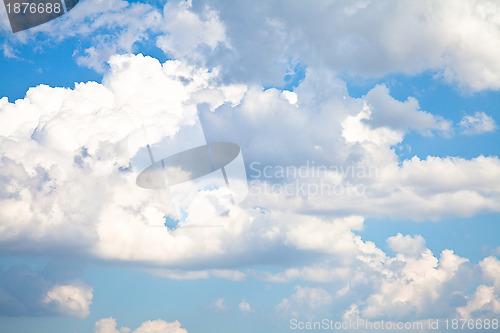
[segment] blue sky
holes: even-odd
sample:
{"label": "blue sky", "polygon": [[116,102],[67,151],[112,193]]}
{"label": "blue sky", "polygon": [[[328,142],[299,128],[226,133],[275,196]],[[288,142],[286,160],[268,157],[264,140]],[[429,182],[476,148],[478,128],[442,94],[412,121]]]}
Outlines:
{"label": "blue sky", "polygon": [[[180,333],[191,332],[291,332],[290,319],[311,323],[325,318],[338,322],[360,321],[410,322],[440,319],[500,320],[500,173],[499,146],[500,65],[499,4],[486,1],[414,1],[292,2],[283,1],[227,2],[214,0],[168,1],[82,0],[70,13],[36,28],[12,34],[4,7],[0,11],[0,114],[0,332],[17,332]],[[238,143],[242,153],[226,167],[231,186],[227,189],[217,172],[168,191],[144,189],[136,185],[136,176],[150,163],[146,147],[149,143],[157,159],[204,144],[198,111],[208,140]],[[174,230],[156,227],[181,211],[181,226]],[[287,171],[268,177],[250,173],[252,163],[262,169]],[[376,172],[350,174],[348,170]],[[182,168],[172,175],[184,177]]]}

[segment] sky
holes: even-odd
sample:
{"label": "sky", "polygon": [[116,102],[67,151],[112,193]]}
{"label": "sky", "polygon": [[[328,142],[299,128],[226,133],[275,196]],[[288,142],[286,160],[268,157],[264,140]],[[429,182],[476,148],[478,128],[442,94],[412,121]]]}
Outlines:
{"label": "sky", "polygon": [[[0,332],[191,333],[227,333],[315,331],[324,331],[395,332],[417,324],[415,331],[496,331],[500,317],[500,3],[494,0],[352,1],[226,1],[216,0],[168,1],[82,0],[67,14],[36,27],[13,34],[4,5],[0,7]],[[152,164],[168,164],[159,182]],[[139,176],[152,178],[154,183],[138,181]],[[206,142],[226,142],[218,146]]]}

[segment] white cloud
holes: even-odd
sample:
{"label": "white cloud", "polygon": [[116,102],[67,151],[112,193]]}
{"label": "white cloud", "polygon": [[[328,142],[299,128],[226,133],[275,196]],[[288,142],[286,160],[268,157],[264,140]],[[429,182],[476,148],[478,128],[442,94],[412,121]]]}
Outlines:
{"label": "white cloud", "polygon": [[[414,320],[442,317],[454,313],[458,307],[467,300],[461,290],[473,282],[472,271],[466,264],[468,260],[455,255],[451,250],[444,250],[439,257],[434,257],[431,251],[427,249],[422,250],[419,237],[400,236],[387,241],[404,251],[397,253],[395,257],[390,257],[385,254],[372,243],[355,240],[359,250],[356,256],[357,260],[345,261],[339,265],[346,271],[335,279],[330,279],[327,289],[304,287],[296,287],[296,291],[291,297],[287,297],[277,306],[277,310],[290,312],[294,315],[314,316],[320,314],[335,316],[341,311],[347,316],[354,316],[371,320],[401,320],[410,318]],[[289,275],[288,279],[302,279],[314,282],[314,267],[305,267],[313,271],[309,276],[303,274]],[[332,268],[340,264],[334,260],[327,265],[332,269],[330,274],[335,274]],[[315,270],[320,274],[322,268]],[[410,242],[414,248],[409,249]],[[417,248],[418,256],[414,255]],[[332,296],[335,289],[335,296]]]}
{"label": "white cloud", "polygon": [[474,115],[465,115],[462,119],[458,125],[462,132],[463,133],[469,135],[480,134],[494,131],[497,127],[495,122],[492,117],[487,115],[483,112],[475,112]]}
{"label": "white cloud", "polygon": [[494,285],[496,289],[500,290],[500,261],[495,257],[491,256],[482,260],[479,264],[480,267],[484,277],[487,281],[493,282]]}
{"label": "white cloud", "polygon": [[94,329],[94,333],[121,333],[122,330],[118,330],[116,326],[117,325],[116,321],[117,320],[112,317],[108,317],[110,318],[105,318],[101,319],[95,323]]}
{"label": "white cloud", "polygon": [[[254,262],[266,260],[265,249],[290,247],[302,251],[326,252],[338,255],[356,253],[354,232],[362,227],[362,219],[354,217],[339,219],[335,216],[372,216],[415,219],[438,218],[445,216],[469,216],[482,211],[497,211],[500,188],[495,180],[500,176],[500,162],[497,157],[480,157],[472,159],[427,157],[400,161],[392,148],[413,125],[389,122],[389,114],[409,113],[419,120],[414,128],[421,131],[438,129],[441,120],[420,110],[417,102],[393,100],[387,89],[377,88],[372,93],[390,107],[369,109],[367,101],[348,97],[344,82],[324,72],[311,71],[294,93],[298,102],[291,104],[278,89],[264,90],[256,86],[224,86],[218,80],[218,74],[177,61],[168,61],[163,64],[150,57],[126,55],[113,57],[102,84],[91,82],[77,84],[74,89],[40,86],[30,89],[24,99],[9,103],[5,98],[0,101],[1,164],[3,169],[0,205],[1,238],[5,242],[28,240],[22,243],[41,252],[56,246],[66,246],[74,251],[101,258],[169,265],[161,275],[173,278],[204,278],[215,276],[237,280],[245,278],[233,266],[242,259]],[[181,136],[178,129],[190,127],[196,120],[196,103],[209,102],[211,111],[206,112],[206,134],[213,141],[238,142],[247,162],[256,161],[263,167],[275,165],[301,167],[304,159],[316,162],[307,169],[309,176],[297,179],[255,178],[255,170],[250,170],[251,182],[262,195],[250,194],[243,206],[233,209],[229,215],[216,217],[210,223],[221,224],[222,228],[163,230],[146,226],[151,224],[162,225],[164,215],[171,211],[168,194],[140,189],[135,184],[135,170],[129,171],[130,158],[144,143],[140,128],[146,127],[151,145],[167,137],[181,137],[175,144],[187,149],[198,142],[196,135]],[[339,186],[345,192],[331,195],[321,193],[290,196],[269,191],[274,185],[289,181],[293,187],[326,185]],[[213,271],[209,261],[224,258],[229,265]],[[189,261],[193,266],[187,271],[179,270],[176,265]],[[312,174],[316,167],[333,167],[327,172]],[[248,207],[264,207],[272,214],[262,214]],[[364,176],[349,172],[354,168],[364,171]],[[383,114],[376,123],[365,123],[370,119],[377,119],[377,113]],[[323,212],[324,217],[316,217],[308,212]],[[325,281],[329,269],[317,278]],[[290,270],[285,274],[311,274]],[[64,223],[71,215],[71,225]]]}
{"label": "white cloud", "polygon": [[354,236],[353,231],[362,229],[364,218],[357,216],[354,216],[346,218],[338,219],[331,221],[326,221],[316,218],[307,218],[304,223],[295,223],[290,226],[286,234],[286,242],[297,248],[307,250],[318,250],[333,253],[340,255],[351,255],[357,251],[354,241]]}
{"label": "white cloud", "polygon": [[144,322],[136,329],[132,331],[128,328],[122,326],[119,330],[117,327],[116,319],[110,317],[101,319],[95,323],[94,329],[94,333],[130,333],[128,332],[137,333],[187,333],[188,331],[180,326],[182,325],[177,321],[171,322],[167,322],[161,319],[153,320],[149,320]]}
{"label": "white cloud", "polygon": [[393,129],[406,131],[409,129],[417,130],[424,134],[428,134],[434,131],[445,133],[449,131],[451,127],[451,122],[428,112],[421,110],[418,101],[413,97],[409,97],[406,101],[402,102],[395,99],[391,96],[388,88],[384,84],[376,86],[367,93],[364,97],[372,112],[372,116],[367,122],[374,127],[381,127],[385,126]]}
{"label": "white cloud", "polygon": [[215,277],[233,281],[244,281],[246,278],[246,274],[237,270],[222,269],[202,270],[196,271],[180,270],[170,269],[153,268],[147,270],[154,275],[167,278],[177,280],[186,280],[203,279],[207,279],[211,277]]}
{"label": "white cloud", "polygon": [[220,270],[212,270],[211,273],[216,277],[223,278],[228,280],[237,281],[244,281],[246,278],[246,274],[242,272],[235,270],[222,270],[218,269]]}
{"label": "white cloud", "polygon": [[[205,49],[212,50],[221,45],[229,46],[225,41],[225,26],[219,19],[216,12],[208,8],[200,13],[193,12],[191,1],[178,1],[166,3],[161,9],[149,3],[132,3],[122,0],[103,1],[99,0],[89,0],[80,3],[69,13],[55,20],[26,31],[9,36],[8,42],[4,43],[2,50],[5,57],[15,57],[15,48],[19,45],[25,44],[43,36],[56,43],[69,39],[78,38],[80,46],[74,51],[74,57],[77,63],[100,72],[106,71],[106,62],[115,54],[131,53],[136,50],[138,44],[152,44],[156,41],[157,46],[170,55],[178,59],[190,59],[202,64]],[[9,30],[8,21],[2,20],[3,30]]]}
{"label": "white cloud", "polygon": [[185,328],[181,328],[181,324],[177,321],[173,322],[167,322],[158,318],[157,320],[149,321],[144,322],[140,327],[133,331],[135,333],[174,333],[186,333],[188,332]]}
{"label": "white cloud", "polygon": [[467,305],[463,307],[457,308],[457,310],[461,317],[466,319],[475,318],[481,311],[483,312],[496,314],[500,313],[500,298],[495,292],[495,287],[489,287],[485,285],[479,285],[476,289],[475,293],[469,297],[467,297]]}
{"label": "white cloud", "polygon": [[[253,276],[270,281],[302,280],[330,284],[322,287],[299,286],[277,306],[278,310],[297,312],[319,311],[324,308],[349,309],[368,318],[422,318],[438,313],[459,313],[465,316],[498,311],[498,260],[491,257],[480,262],[484,282],[472,296],[462,294],[471,283],[465,259],[446,249],[438,258],[426,249],[423,237],[398,234],[387,241],[397,256],[389,257],[379,247],[355,234],[363,228],[364,216],[416,220],[472,215],[482,212],[500,212],[500,161],[497,156],[466,159],[457,157],[426,157],[400,161],[394,149],[412,129],[426,135],[448,133],[452,122],[421,109],[415,97],[398,102],[386,87],[379,84],[358,100],[350,97],[345,83],[334,73],[343,72],[372,78],[394,72],[412,74],[429,70],[472,91],[500,88],[498,60],[498,22],[485,11],[498,11],[498,3],[416,2],[405,6],[371,2],[321,4],[290,3],[285,11],[274,3],[193,5],[189,2],[168,2],[162,12],[148,5],[115,0],[103,5],[102,1],[90,0],[79,4],[67,17],[17,37],[22,44],[41,32],[59,39],[95,35],[84,54],[76,53],[79,63],[106,71],[102,83],[77,83],[73,89],[40,86],[29,89],[25,98],[9,104],[7,97],[0,100],[0,241],[9,251],[52,253],[54,248],[100,259],[145,263],[151,273],[173,279],[204,279],[212,276],[238,281],[246,278],[240,267],[285,262],[283,272],[252,271]],[[212,220],[222,228],[163,230],[146,226],[163,223],[169,194],[139,189],[135,183],[136,171],[129,168],[130,158],[142,147],[141,126],[147,129],[150,144],[181,135],[179,130],[196,123],[196,103],[208,102],[207,135],[214,140],[238,142],[248,162],[258,161],[263,166],[300,166],[306,161],[316,161],[316,166],[337,167],[319,176],[301,177],[299,185],[339,185],[346,192],[331,196],[307,192],[303,197],[267,192],[249,197],[242,205]],[[80,317],[87,316],[92,296],[91,288],[66,284],[50,285],[44,299],[61,314]],[[300,61],[307,63],[307,76],[293,92],[262,88],[261,83],[281,84],[286,67]],[[170,55],[184,59],[164,62],[140,55],[112,55],[109,68],[101,64],[113,54],[133,51],[134,44],[149,38]],[[483,113],[465,116],[459,125],[466,134],[492,131],[496,126],[492,118]],[[168,323],[160,319],[143,323],[135,332],[186,332],[178,322]],[[255,188],[264,190],[296,180],[271,178],[258,180]],[[96,323],[96,331],[117,333],[116,320],[107,317]],[[366,177],[343,172],[349,165],[377,171]],[[210,308],[227,311],[228,306],[221,297]],[[182,137],[183,145],[195,144],[197,136]],[[245,300],[238,305],[241,311],[252,310]],[[234,80],[253,84],[223,85]],[[363,187],[362,193],[351,192],[358,185]],[[486,39],[476,48],[477,37]]]}
{"label": "white cloud", "polygon": [[348,116],[342,124],[343,131],[341,135],[345,138],[346,142],[354,144],[357,143],[370,143],[379,146],[391,146],[399,143],[403,140],[404,132],[400,130],[393,130],[387,127],[378,127],[372,130],[367,124],[366,126],[365,121],[370,119],[372,112],[368,106],[365,106],[361,112],[354,116]]}
{"label": "white cloud", "polygon": [[[323,3],[307,4],[297,3],[287,4],[287,11],[277,2],[258,1],[251,6],[242,2],[226,3],[208,0],[192,5],[190,1],[167,2],[162,8],[147,4],[131,3],[121,0],[108,1],[104,6],[101,0],[91,0],[79,3],[68,15],[28,31],[10,36],[9,44],[25,44],[42,35],[53,43],[77,36],[84,47],[76,53],[77,62],[104,72],[106,62],[113,53],[133,52],[139,43],[156,44],[170,55],[212,68],[221,67],[225,77],[231,80],[269,82],[280,86],[293,63],[304,63],[311,67],[345,73],[355,77],[379,77],[391,73],[419,74],[429,70],[445,80],[472,91],[500,88],[498,57],[500,35],[497,28],[500,24],[493,13],[499,13],[500,7],[496,1],[484,0],[475,2],[448,0],[438,3],[428,0],[403,5],[395,5],[389,2],[360,1],[327,5]],[[3,14],[2,30],[10,30]],[[13,47],[4,47],[4,55],[9,56]]]}
{"label": "white cloud", "polygon": [[252,309],[250,305],[247,301],[243,300],[239,303],[238,307],[241,312],[252,312]]}
{"label": "white cloud", "polygon": [[413,237],[409,235],[403,236],[400,232],[395,236],[387,238],[387,243],[389,247],[398,253],[408,256],[412,257],[416,257],[424,253],[426,249],[425,246],[425,241],[421,235],[417,235]]}
{"label": "white cloud", "polygon": [[61,266],[54,262],[46,265],[42,270],[34,270],[24,265],[15,265],[8,268],[0,269],[0,313],[4,316],[29,316],[36,315],[67,316],[83,318],[89,314],[89,307],[93,298],[93,288],[77,277],[80,272],[79,264],[74,264]]}
{"label": "white cloud", "polygon": [[[499,46],[500,35],[497,28],[500,24],[496,18],[500,8],[497,2],[487,0],[474,2],[446,0],[437,4],[432,1],[422,1],[401,5],[395,5],[388,1],[361,1],[332,3],[289,3],[284,11],[281,3],[258,1],[251,5],[240,2],[222,5],[216,1],[208,0],[198,5],[201,9],[204,4],[219,12],[219,19],[225,25],[227,37],[231,44],[232,51],[204,55],[214,62],[228,65],[227,76],[251,79],[263,79],[267,82],[281,84],[290,59],[298,60],[312,66],[364,77],[376,77],[396,72],[412,75],[430,70],[447,81],[474,91],[500,88],[498,59],[500,51]],[[238,69],[228,69],[238,65]]]}
{"label": "white cloud", "polygon": [[161,31],[165,33],[157,38],[156,44],[166,53],[177,59],[193,59],[200,63],[204,62],[198,49],[204,46],[214,50],[219,44],[223,44],[226,38],[225,33],[225,27],[220,21],[216,12],[206,8],[202,13],[197,14],[192,11],[192,5],[191,1],[168,2],[164,8],[163,22],[161,25]]}
{"label": "white cloud", "polygon": [[85,318],[90,314],[89,307],[92,302],[93,294],[93,288],[84,286],[62,285],[55,286],[47,292],[44,302],[50,304],[55,304],[56,310],[65,315],[81,318]]}
{"label": "white cloud", "polygon": [[319,288],[304,287],[300,286],[295,286],[295,291],[290,298],[286,298],[282,300],[283,301],[277,305],[277,310],[281,311],[305,307],[305,308],[310,309],[314,309],[326,306],[332,303],[333,297],[325,289]]}
{"label": "white cloud", "polygon": [[375,292],[366,300],[366,304],[361,311],[363,316],[369,318],[376,318],[399,319],[411,314],[413,318],[429,318],[436,309],[437,303],[441,307],[451,305],[442,302],[443,292],[456,292],[460,290],[449,290],[445,287],[448,281],[454,278],[461,265],[468,260],[457,256],[450,250],[443,251],[439,259],[433,256],[431,250],[427,250],[417,258],[407,257],[403,255],[399,256],[387,263],[388,271],[382,270],[383,277],[380,282],[376,282]]}
{"label": "white cloud", "polygon": [[229,307],[226,300],[222,298],[217,298],[210,304],[206,306],[207,309],[218,312],[226,311],[230,308]]}

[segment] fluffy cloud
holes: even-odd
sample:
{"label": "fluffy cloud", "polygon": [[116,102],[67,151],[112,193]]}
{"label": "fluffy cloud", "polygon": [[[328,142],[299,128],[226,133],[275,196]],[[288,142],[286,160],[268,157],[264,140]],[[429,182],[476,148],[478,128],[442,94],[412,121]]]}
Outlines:
{"label": "fluffy cloud", "polygon": [[94,333],[130,333],[128,332],[137,333],[187,333],[188,331],[180,326],[182,325],[178,321],[172,322],[167,322],[161,319],[153,320],[148,320],[141,324],[138,328],[133,331],[126,327],[121,327],[119,330],[117,327],[116,319],[111,317],[107,318],[104,318],[95,323],[94,329]]}
{"label": "fluffy cloud", "polygon": [[[467,295],[464,290],[475,283],[474,271],[480,267],[487,272],[494,272],[497,262],[491,259],[485,260],[478,265],[470,264],[467,259],[456,255],[450,250],[445,250],[438,256],[434,256],[432,252],[424,246],[424,241],[421,236],[404,236],[399,234],[386,240],[397,254],[393,257],[387,255],[370,242],[365,242],[358,238],[352,240],[358,249],[350,261],[343,261],[340,265],[338,260],[324,261],[322,265],[312,266],[305,266],[301,269],[273,281],[286,281],[297,280],[308,281],[312,283],[325,282],[322,288],[297,286],[294,293],[280,302],[276,309],[298,316],[314,317],[319,314],[329,315],[335,318],[340,313],[344,313],[344,319],[356,319],[394,321],[407,319],[424,320],[431,318],[446,318],[456,313],[463,317],[469,318],[470,314],[493,315],[497,314],[498,296],[493,286],[481,285],[473,294]],[[318,280],[316,276],[321,276],[329,268],[330,279]],[[483,278],[483,282],[489,282],[488,278]],[[342,269],[334,269],[339,265]]]}
{"label": "fluffy cloud", "polygon": [[[116,0],[104,4],[99,0],[84,1],[67,16],[31,31],[17,35],[3,46],[4,54],[13,57],[11,43],[27,43],[40,33],[58,40],[89,35],[95,36],[75,55],[80,63],[106,72],[102,82],[77,83],[74,88],[53,88],[42,85],[30,89],[24,98],[10,104],[7,98],[0,99],[0,248],[13,252],[53,254],[54,249],[93,258],[141,263],[153,274],[173,279],[200,279],[212,276],[237,281],[248,278],[242,267],[280,264],[281,271],[250,270],[248,275],[268,281],[325,283],[321,286],[298,286],[276,308],[299,314],[328,308],[369,318],[424,318],[456,314],[466,317],[498,312],[498,260],[492,256],[480,262],[481,284],[471,296],[462,291],[473,285],[471,264],[448,249],[436,256],[426,247],[423,237],[397,234],[386,241],[396,255],[392,257],[358,235],[366,216],[420,220],[500,211],[500,161],[497,156],[470,158],[430,157],[400,160],[394,149],[411,130],[426,136],[448,134],[452,122],[422,109],[416,98],[397,101],[385,85],[377,85],[361,98],[351,98],[338,73],[373,78],[396,72],[414,74],[430,70],[449,81],[474,91],[500,88],[498,61],[498,22],[485,12],[498,11],[498,3],[480,1],[470,6],[464,1],[422,2],[391,6],[384,2],[359,1],[311,4],[270,2],[246,3],[196,2],[169,2],[162,8]],[[162,224],[173,210],[169,192],[138,189],[135,180],[146,152],[145,141],[152,146],[156,156],[167,156],[168,148],[188,149],[204,140],[196,114],[200,112],[208,140],[238,142],[249,168],[254,161],[258,167],[249,169],[251,193],[242,205],[210,220],[218,228],[167,230],[149,227]],[[20,293],[4,288],[0,298],[24,314],[50,312],[79,317],[87,316],[93,289],[70,281],[48,281],[37,289],[37,306],[30,307]],[[465,116],[459,125],[466,134],[491,131],[496,127],[492,118],[483,113]],[[140,55],[112,55],[131,52],[137,43],[149,41],[180,60],[160,61]],[[291,92],[262,86],[282,86],[285,73],[293,71],[306,62],[305,78]],[[136,332],[186,332],[178,324],[159,320],[144,322]],[[113,317],[96,322],[96,332],[127,332],[127,328],[118,329]],[[224,299],[216,299],[211,309],[227,309]],[[238,305],[241,311],[252,310],[245,300]],[[109,67],[102,65],[111,56]],[[199,212],[212,208],[208,203]],[[476,47],[479,34],[482,44]]]}
{"label": "fluffy cloud", "polygon": [[394,250],[395,252],[412,257],[417,256],[425,252],[425,241],[422,236],[418,235],[416,237],[412,237],[408,235],[404,236],[400,233],[396,234],[398,235],[388,238],[387,242],[390,248]]}
{"label": "fluffy cloud", "polygon": [[[386,1],[379,2],[360,0],[352,2],[303,4],[259,1],[251,5],[241,2],[227,3],[214,0],[198,1],[193,4],[189,1],[175,1],[159,6],[115,0],[104,3],[100,0],[91,0],[80,3],[67,15],[29,31],[10,36],[2,51],[6,57],[11,57],[15,45],[27,43],[41,34],[55,42],[78,36],[83,42],[83,50],[78,50],[76,56],[79,63],[103,71],[105,62],[114,53],[132,52],[139,44],[155,44],[167,53],[199,65],[206,65],[212,68],[221,67],[225,79],[250,82],[264,82],[280,86],[284,84],[284,77],[301,63],[316,68],[363,77],[377,77],[396,72],[415,74],[431,70],[438,77],[472,91],[500,88],[498,58],[500,36],[497,29],[500,24],[493,13],[498,13],[500,8],[497,2],[486,0],[474,2],[446,0],[437,4],[430,0],[393,6]],[[2,30],[9,30],[6,15],[2,15]]]}
{"label": "fluffy cloud", "polygon": [[333,297],[325,290],[321,288],[315,288],[296,286],[295,291],[290,298],[286,298],[282,300],[283,301],[277,305],[277,310],[282,311],[288,311],[292,310],[292,313],[298,313],[299,309],[305,308],[308,309],[315,309],[319,307],[323,307],[328,305],[332,303]]}
{"label": "fluffy cloud", "polygon": [[471,317],[475,317],[480,314],[500,314],[500,298],[495,292],[495,287],[489,287],[485,285],[479,285],[476,289],[473,295],[467,298],[467,305],[463,307],[458,308],[457,310],[461,317],[466,319],[470,319]]}
{"label": "fluffy cloud", "polygon": [[222,298],[217,298],[210,304],[206,306],[208,310],[219,312],[226,311],[230,308],[229,307],[226,300]]}
{"label": "fluffy cloud", "polygon": [[211,50],[224,43],[226,38],[225,33],[225,27],[220,21],[216,12],[207,8],[202,13],[198,14],[192,11],[192,5],[191,1],[186,1],[182,2],[170,2],[165,5],[164,10],[163,24],[161,24],[161,31],[165,33],[157,38],[157,45],[166,53],[177,59],[191,59],[202,64],[204,60],[201,56],[202,50],[198,49],[205,47]]}
{"label": "fluffy cloud", "polygon": [[493,118],[487,115],[483,112],[475,112],[475,115],[465,115],[462,119],[458,125],[462,132],[462,133],[470,135],[479,134],[487,132],[492,132],[497,128],[496,124]]}
{"label": "fluffy cloud", "polygon": [[[258,1],[251,5],[240,2],[228,4],[213,0],[208,0],[203,3],[218,11],[220,19],[226,27],[227,38],[231,44],[233,52],[219,52],[214,55],[207,53],[206,57],[218,57],[221,63],[227,63],[240,68],[227,72],[232,77],[260,78],[278,84],[282,82],[285,70],[294,62],[301,61],[311,66],[328,68],[355,76],[375,77],[394,72],[414,74],[430,70],[446,80],[471,90],[496,89],[500,87],[498,76],[500,68],[495,60],[500,53],[497,15],[491,14],[500,11],[498,3],[491,1],[478,1],[471,5],[468,1],[442,1],[438,4],[432,1],[423,1],[394,5],[387,1],[322,2],[313,4]],[[198,5],[197,11],[204,6]]]}
{"label": "fluffy cloud", "polygon": [[[94,243],[97,238],[108,243],[107,234],[114,239],[101,251],[106,257],[116,242],[114,227],[121,229],[130,221],[140,231],[134,237],[144,233],[145,240],[151,236],[164,239],[172,236],[145,226],[153,219],[162,219],[164,214],[154,207],[154,194],[142,191],[135,184],[135,175],[126,171],[130,163],[130,159],[141,145],[132,140],[127,140],[129,135],[155,124],[154,128],[160,132],[149,131],[149,139],[152,145],[166,135],[173,136],[181,126],[195,122],[197,109],[192,106],[193,102],[203,102],[203,96],[197,96],[197,91],[211,89],[210,80],[213,75],[174,61],[162,65],[156,60],[140,55],[116,57],[111,61],[111,71],[103,80],[103,85],[92,82],[77,84],[74,89],[49,88],[43,85],[29,90],[25,99],[12,104],[2,98],[1,156],[3,189],[1,202],[2,240],[7,241],[14,238],[31,239],[30,246],[85,246]],[[224,101],[225,91],[214,90],[210,102],[220,103]],[[188,246],[194,245],[189,239],[179,240]],[[139,214],[134,217],[128,214],[134,211]],[[184,82],[182,77],[189,77],[189,82]],[[62,227],[65,231],[64,235],[58,232]]]}
{"label": "fluffy cloud", "polygon": [[[43,251],[56,246],[102,258],[168,264],[174,266],[182,262],[188,273],[167,269],[161,275],[177,278],[205,278],[211,275],[236,280],[243,278],[230,264],[218,271],[210,270],[210,259],[223,258],[233,264],[244,258],[250,262],[265,259],[265,249],[291,248],[301,251],[325,251],[339,255],[356,253],[354,232],[362,227],[362,218],[336,219],[338,215],[361,215],[419,219],[447,216],[469,216],[481,211],[496,211],[500,189],[495,181],[500,175],[500,163],[497,157],[480,157],[473,159],[427,157],[424,161],[417,158],[400,162],[392,147],[412,128],[421,132],[446,130],[446,121],[421,110],[415,100],[400,102],[392,98],[385,87],[377,86],[362,99],[349,98],[343,82],[324,73],[311,71],[293,94],[293,99],[276,89],[264,90],[256,86],[222,85],[216,73],[175,61],[161,63],[150,57],[125,55],[113,57],[102,84],[91,82],[76,84],[75,89],[53,88],[43,85],[29,90],[25,98],[10,104],[4,97],[0,103],[2,185],[0,205],[1,237],[5,245],[17,240],[29,240],[26,246]],[[236,207],[227,215],[216,217],[210,222],[223,227],[208,229],[180,229],[169,232],[147,226],[151,224],[163,225],[165,215],[172,213],[169,194],[161,191],[145,191],[135,185],[137,155],[146,154],[143,130],[154,150],[166,156],[168,151],[157,148],[167,139],[173,139],[177,150],[190,148],[205,139],[195,133],[198,103],[209,103],[201,112],[206,137],[211,141],[226,141],[239,143],[248,166],[254,160],[260,167],[250,169],[250,195],[241,207]],[[278,166],[287,169],[283,177],[276,172],[267,178],[262,168]],[[286,174],[289,166],[305,172],[305,176]],[[414,124],[400,122],[401,114],[413,115]],[[332,217],[317,218],[310,211],[322,212]],[[275,193],[276,186],[297,191]],[[272,214],[262,214],[254,207],[263,207]],[[304,160],[317,163],[302,168]],[[397,121],[390,122],[392,113]]]}
{"label": "fluffy cloud", "polygon": [[252,309],[250,305],[247,301],[243,300],[238,304],[239,311],[240,310],[242,312],[252,312]]}
{"label": "fluffy cloud", "polygon": [[413,129],[421,132],[425,134],[435,130],[440,131],[445,133],[451,129],[451,122],[425,111],[421,110],[418,102],[415,98],[409,97],[406,101],[401,102],[391,97],[388,88],[384,85],[378,85],[371,89],[364,98],[371,109],[371,117],[366,121],[374,127],[388,127],[397,130],[407,131],[409,129]]}
{"label": "fluffy cloud", "polygon": [[120,333],[120,331],[123,331],[123,327],[121,330],[118,330],[116,326],[117,326],[116,319],[115,319],[111,317],[107,318],[104,318],[95,323],[94,329],[94,333]]}
{"label": "fluffy cloud", "polygon": [[80,318],[84,318],[89,315],[89,307],[92,301],[93,295],[93,289],[88,287],[81,287],[69,285],[57,285],[47,292],[44,302],[49,304],[53,304],[59,312],[66,315]]}
{"label": "fluffy cloud", "polygon": [[[449,290],[447,283],[455,277],[461,265],[468,260],[457,256],[450,250],[443,251],[438,259],[427,249],[417,257],[408,257],[403,254],[398,254],[393,262],[385,262],[390,270],[381,272],[384,276],[381,282],[377,284],[375,291],[367,300],[361,312],[365,317],[374,318],[401,319],[410,314],[412,318],[425,319],[435,314],[443,311],[442,306],[454,306],[445,298],[456,293],[461,289]],[[454,289],[458,283],[454,280]],[[437,303],[441,309],[437,308]]]}
{"label": "fluffy cloud", "polygon": [[187,333],[186,329],[181,328],[181,324],[177,321],[173,322],[167,322],[160,319],[156,319],[158,320],[148,321],[144,322],[141,326],[134,331],[134,333],[152,333],[156,332],[169,333]]}
{"label": "fluffy cloud", "polygon": [[0,313],[5,316],[36,315],[59,315],[80,318],[84,318],[89,315],[89,310],[93,297],[93,288],[89,286],[75,277],[78,273],[69,268],[61,268],[54,264],[50,264],[40,271],[34,271],[25,266],[13,266],[6,270],[0,270]]}
{"label": "fluffy cloud", "polygon": [[[225,27],[220,21],[215,11],[208,8],[200,13],[193,12],[191,1],[179,1],[166,3],[163,8],[147,3],[132,3],[122,0],[105,1],[99,0],[89,0],[78,4],[71,12],[57,19],[32,29],[15,34],[9,34],[2,48],[5,58],[17,57],[16,48],[21,45],[28,43],[42,36],[55,43],[78,37],[81,45],[74,51],[74,56],[77,63],[100,72],[106,71],[106,63],[112,55],[133,52],[139,44],[155,44],[166,53],[178,59],[191,59],[199,63],[203,61],[201,54],[216,48],[219,44],[224,44],[225,38]],[[7,32],[10,28],[6,13],[2,13],[1,29]],[[0,10],[4,11],[3,6]]]}

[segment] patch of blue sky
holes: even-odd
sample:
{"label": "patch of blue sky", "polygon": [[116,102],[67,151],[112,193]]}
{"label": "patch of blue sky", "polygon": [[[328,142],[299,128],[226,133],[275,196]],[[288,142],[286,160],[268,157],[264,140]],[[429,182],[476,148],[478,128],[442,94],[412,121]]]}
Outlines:
{"label": "patch of blue sky", "polygon": [[[202,332],[206,333],[225,332],[254,332],[272,326],[270,322],[275,321],[275,306],[293,291],[293,285],[288,283],[270,283],[250,278],[242,282],[215,278],[192,280],[173,280],[155,276],[143,271],[117,267],[111,268],[96,267],[85,272],[86,279],[94,286],[94,299],[91,308],[91,315],[83,321],[93,323],[104,317],[114,316],[117,320],[118,325],[133,328],[137,327],[144,321],[159,318],[169,321],[179,320],[189,332]],[[244,313],[237,308],[242,299],[249,303],[254,312]],[[221,308],[216,307],[214,303],[219,298],[224,300]],[[258,323],[255,322],[257,313]]]}
{"label": "patch of blue sky", "polygon": [[42,256],[24,255],[9,256],[3,249],[3,253],[0,256],[0,269],[8,269],[11,267],[18,265],[25,265],[32,270],[36,270],[38,271],[43,269],[46,265],[50,263],[53,259],[46,256]]}
{"label": "patch of blue sky", "polygon": [[12,102],[25,96],[28,89],[43,84],[55,87],[61,87],[74,88],[75,82],[102,81],[102,75],[93,70],[77,64],[73,55],[76,47],[76,41],[69,39],[54,45],[46,45],[41,49],[35,49],[31,44],[23,45],[18,45],[17,54],[18,58],[3,58],[0,62],[0,91],[2,97],[6,96]]}
{"label": "patch of blue sky", "polygon": [[38,316],[25,316],[21,317],[0,317],[0,327],[3,332],[10,332],[25,333],[32,332],[43,333],[66,332],[73,332],[77,333],[92,332],[94,325],[94,323],[87,320],[82,320],[68,317]]}
{"label": "patch of blue sky", "polygon": [[301,82],[305,79],[306,75],[307,66],[305,63],[291,59],[287,64],[283,64],[283,68],[284,72],[283,80],[281,84],[276,84],[268,85],[264,84],[264,89],[277,88],[275,89],[292,91],[299,86]]}
{"label": "patch of blue sky", "polygon": [[304,63],[300,62],[296,62],[298,63],[291,63],[289,69],[285,75],[284,78],[284,83],[283,90],[287,90],[294,91],[292,90],[300,85],[300,84],[304,79],[306,75],[306,71],[307,67]]}

